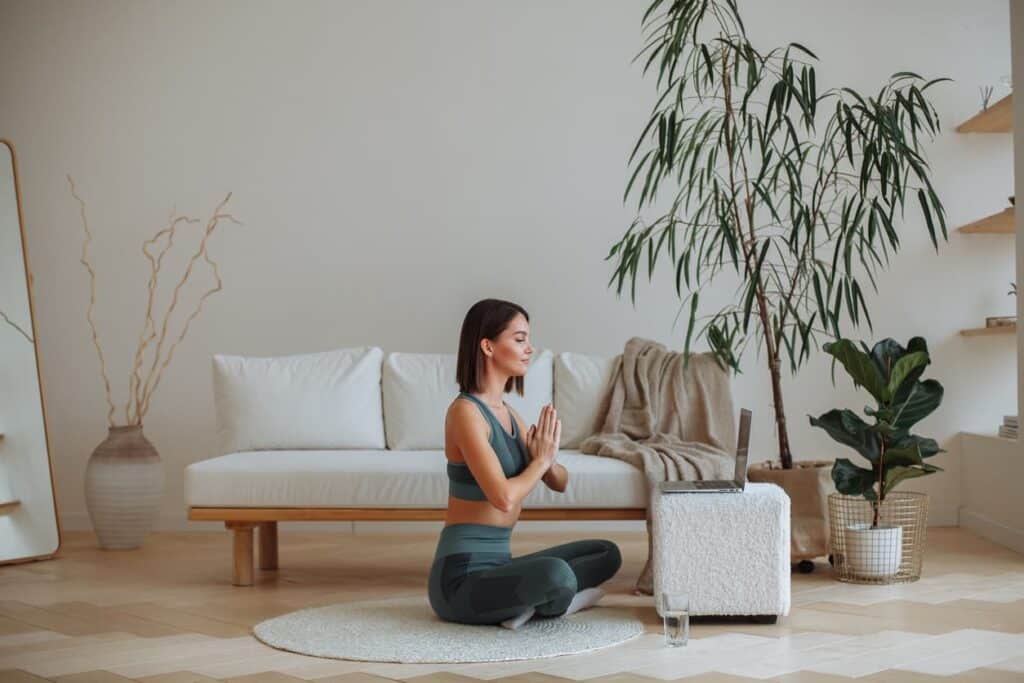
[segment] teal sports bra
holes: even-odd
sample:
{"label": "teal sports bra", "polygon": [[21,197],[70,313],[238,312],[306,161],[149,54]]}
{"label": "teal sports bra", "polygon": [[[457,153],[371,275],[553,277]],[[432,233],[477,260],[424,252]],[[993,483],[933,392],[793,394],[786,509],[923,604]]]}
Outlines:
{"label": "teal sports bra", "polygon": [[[526,468],[528,460],[518,433],[516,419],[512,417],[512,434],[508,433],[498,419],[480,399],[466,392],[460,392],[459,397],[466,398],[476,403],[490,426],[490,436],[489,443],[496,454],[506,478],[517,476]],[[447,462],[447,473],[449,480],[449,492],[452,497],[466,500],[479,501],[487,500],[486,496],[467,465],[463,463],[455,463]]]}

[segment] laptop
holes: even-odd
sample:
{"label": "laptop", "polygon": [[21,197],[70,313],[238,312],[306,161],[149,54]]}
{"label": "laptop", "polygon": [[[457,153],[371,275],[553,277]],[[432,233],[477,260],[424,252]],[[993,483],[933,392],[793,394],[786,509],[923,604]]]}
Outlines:
{"label": "laptop", "polygon": [[659,487],[663,493],[723,493],[742,492],[745,488],[747,469],[747,461],[750,433],[751,411],[742,408],[740,415],[739,430],[738,434],[735,471],[733,480],[670,481],[660,482]]}

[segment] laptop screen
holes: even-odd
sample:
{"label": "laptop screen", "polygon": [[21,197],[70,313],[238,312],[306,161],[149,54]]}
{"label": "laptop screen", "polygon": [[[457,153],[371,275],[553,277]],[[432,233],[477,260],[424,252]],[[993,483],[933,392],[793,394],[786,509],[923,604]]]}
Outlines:
{"label": "laptop screen", "polygon": [[747,467],[747,460],[750,434],[751,420],[751,411],[742,408],[740,415],[739,430],[737,441],[736,464],[735,468],[734,481],[742,484],[746,481]]}

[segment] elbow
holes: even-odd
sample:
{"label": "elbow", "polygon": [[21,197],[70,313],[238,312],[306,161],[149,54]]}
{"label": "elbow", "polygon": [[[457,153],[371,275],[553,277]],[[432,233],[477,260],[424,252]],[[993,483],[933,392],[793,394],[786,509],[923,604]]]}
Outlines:
{"label": "elbow", "polygon": [[489,497],[491,504],[503,513],[508,513],[513,511],[517,503],[509,492],[502,492],[494,497]]}

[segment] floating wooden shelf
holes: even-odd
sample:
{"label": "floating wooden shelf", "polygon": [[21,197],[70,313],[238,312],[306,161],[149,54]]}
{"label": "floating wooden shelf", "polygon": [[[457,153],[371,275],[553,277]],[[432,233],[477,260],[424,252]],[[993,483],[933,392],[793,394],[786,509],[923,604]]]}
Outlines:
{"label": "floating wooden shelf", "polygon": [[6,514],[16,508],[21,504],[20,500],[10,500],[8,501],[0,501],[0,515]]}
{"label": "floating wooden shelf", "polygon": [[1015,234],[1015,214],[1014,207],[1011,206],[998,213],[983,218],[958,228],[959,232],[971,234],[980,234],[984,233],[993,234]]}
{"label": "floating wooden shelf", "polygon": [[1012,133],[1013,114],[1012,95],[1008,95],[981,112],[980,112],[956,128],[957,133]]}
{"label": "floating wooden shelf", "polygon": [[1009,334],[1015,334],[1017,329],[1017,324],[1012,325],[1007,325],[991,327],[986,327],[960,330],[960,334],[964,336],[983,336]]}

